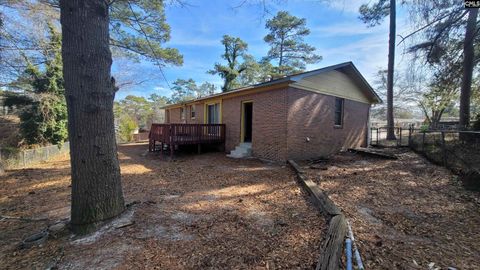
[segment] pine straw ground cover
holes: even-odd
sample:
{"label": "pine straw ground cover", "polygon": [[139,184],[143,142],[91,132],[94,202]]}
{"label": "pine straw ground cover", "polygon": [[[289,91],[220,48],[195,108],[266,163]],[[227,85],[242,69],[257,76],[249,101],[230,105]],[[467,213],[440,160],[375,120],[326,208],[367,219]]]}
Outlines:
{"label": "pine straw ground cover", "polygon": [[52,236],[41,246],[19,249],[18,244],[23,238],[44,229],[56,221],[69,218],[70,183],[68,158],[64,157],[26,169],[9,171],[6,176],[0,177],[0,215],[7,216],[47,219],[34,221],[11,219],[0,219],[0,269],[44,269],[52,266],[61,269],[270,269],[312,269],[316,264],[326,226],[324,219],[309,202],[296,183],[294,175],[288,167],[268,164],[253,160],[234,160],[226,158],[223,153],[210,153],[199,155],[183,155],[173,162],[167,162],[157,155],[144,155],[148,145],[128,145],[119,147],[124,191],[127,202],[134,202],[120,219],[96,233],[82,238],[72,238],[66,229]]}
{"label": "pine straw ground cover", "polygon": [[344,153],[337,155],[323,164],[301,163],[309,179],[315,181],[344,212],[347,218],[351,221],[356,239],[367,269],[446,269],[451,266],[460,269],[480,269],[480,204],[479,193],[467,191],[455,175],[446,169],[432,164],[419,155],[407,150],[394,150],[398,156],[399,160],[387,160],[363,156],[351,153]]}

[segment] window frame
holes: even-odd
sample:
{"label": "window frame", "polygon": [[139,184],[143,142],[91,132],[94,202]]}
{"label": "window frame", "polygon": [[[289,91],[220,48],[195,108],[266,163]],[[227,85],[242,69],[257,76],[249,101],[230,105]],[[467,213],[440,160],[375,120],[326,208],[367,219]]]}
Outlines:
{"label": "window frame", "polygon": [[223,104],[222,99],[217,99],[213,100],[203,103],[203,120],[204,124],[208,124],[209,123],[208,118],[209,118],[208,111],[209,105],[213,105],[217,104],[218,108],[217,107],[218,113],[218,123],[221,124],[223,120],[222,113],[222,106],[223,108],[222,102]]}
{"label": "window frame", "polygon": [[[220,103],[210,103],[212,104],[207,104],[207,124],[219,124],[221,123],[220,118],[221,120],[220,113]],[[212,116],[210,113],[210,112],[214,113],[213,114]],[[210,106],[212,109],[212,111],[211,111],[210,110]],[[209,120],[212,120],[213,123],[209,123],[212,122]]]}
{"label": "window frame", "polygon": [[192,119],[196,119],[196,110],[195,105],[190,105],[190,118]]}
{"label": "window frame", "polygon": [[[345,100],[344,98],[336,97],[335,96],[334,113],[334,127],[337,128],[343,128],[344,120],[344,114]],[[337,124],[337,113],[340,113],[340,124]],[[339,111],[337,107],[337,102],[340,101],[341,103]]]}
{"label": "window frame", "polygon": [[184,107],[180,107],[180,120],[185,120],[186,118],[186,108]]}

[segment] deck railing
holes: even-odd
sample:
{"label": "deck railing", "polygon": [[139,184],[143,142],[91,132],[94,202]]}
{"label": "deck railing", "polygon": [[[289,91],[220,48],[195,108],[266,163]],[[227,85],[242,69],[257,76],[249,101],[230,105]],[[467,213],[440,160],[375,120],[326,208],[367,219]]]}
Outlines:
{"label": "deck railing", "polygon": [[150,141],[156,141],[162,143],[173,145],[191,144],[220,143],[225,141],[225,124],[152,124],[149,136]]}

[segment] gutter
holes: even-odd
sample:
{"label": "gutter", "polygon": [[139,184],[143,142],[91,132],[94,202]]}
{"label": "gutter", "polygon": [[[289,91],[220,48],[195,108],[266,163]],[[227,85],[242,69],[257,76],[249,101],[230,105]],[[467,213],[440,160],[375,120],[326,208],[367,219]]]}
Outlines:
{"label": "gutter", "polygon": [[274,85],[280,85],[280,84],[288,82],[288,83],[293,82],[290,78],[291,77],[286,77],[278,79],[272,81],[259,84],[245,87],[236,89],[226,92],[210,95],[211,96],[202,97],[195,99],[178,103],[173,104],[169,104],[165,106],[161,107],[161,109],[166,109],[174,107],[179,107],[198,102],[210,99],[213,99],[225,96],[236,94],[240,94],[244,92],[245,96],[247,94],[249,90],[261,90],[262,88]]}

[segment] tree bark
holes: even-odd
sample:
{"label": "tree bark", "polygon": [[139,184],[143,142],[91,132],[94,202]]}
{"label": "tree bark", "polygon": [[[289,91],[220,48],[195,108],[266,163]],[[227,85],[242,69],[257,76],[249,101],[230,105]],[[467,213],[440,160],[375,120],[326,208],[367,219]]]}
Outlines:
{"label": "tree bark", "polygon": [[283,54],[284,38],[282,34],[282,36],[280,46],[280,50],[279,67],[279,74],[282,75],[283,75]]}
{"label": "tree bark", "polygon": [[394,140],[396,139],[394,131],[393,101],[393,87],[394,75],[395,53],[395,49],[396,27],[396,0],[390,0],[390,12],[389,17],[390,21],[389,30],[389,47],[388,60],[387,83],[387,140]]}
{"label": "tree bark", "polygon": [[93,229],[99,222],[115,217],[125,210],[114,128],[113,104],[116,88],[110,72],[112,61],[111,53],[109,47],[109,13],[107,1],[99,0],[61,0],[62,47],[63,67],[65,86],[65,93],[68,110],[68,126],[70,146],[72,189],[71,222],[74,232],[85,233]]}
{"label": "tree bark", "polygon": [[464,48],[463,75],[461,88],[460,101],[460,115],[459,124],[461,129],[465,129],[468,128],[470,121],[470,101],[472,78],[473,71],[474,65],[474,38],[476,30],[476,26],[478,11],[477,7],[474,9],[470,9],[468,15],[466,31],[464,42]]}
{"label": "tree bark", "polygon": [[432,115],[430,123],[430,129],[434,129],[433,130],[437,129],[444,111],[445,110],[441,110],[437,111],[432,111]]}

